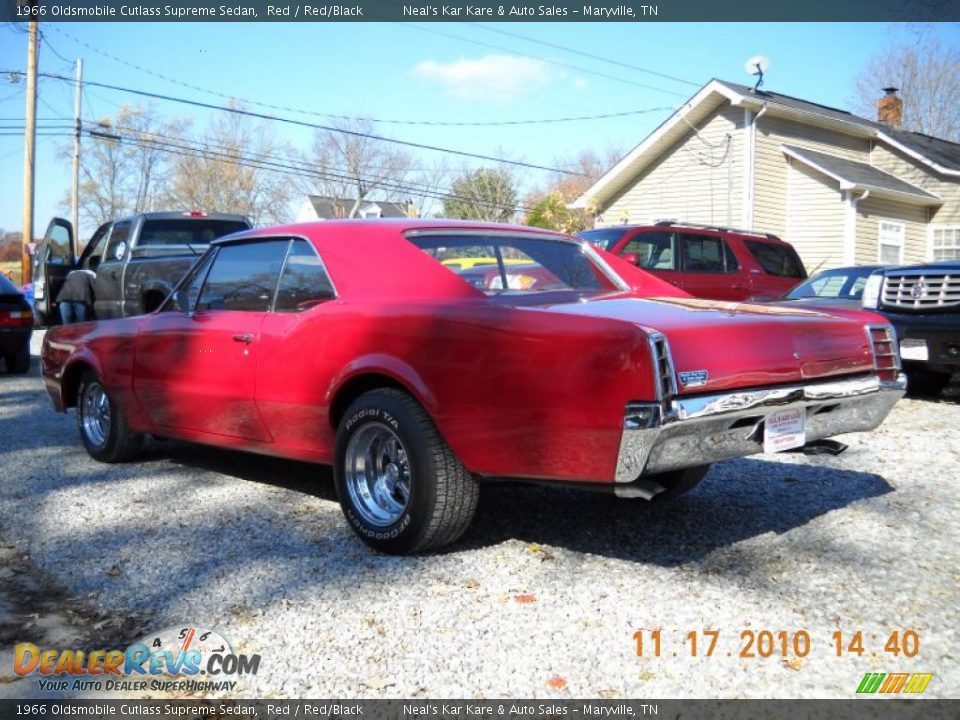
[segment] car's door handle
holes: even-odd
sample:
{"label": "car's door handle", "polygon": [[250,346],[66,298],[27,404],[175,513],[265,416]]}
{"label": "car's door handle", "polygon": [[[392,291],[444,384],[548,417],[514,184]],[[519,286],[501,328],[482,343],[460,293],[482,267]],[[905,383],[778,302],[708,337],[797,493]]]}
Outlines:
{"label": "car's door handle", "polygon": [[238,342],[249,344],[253,342],[255,337],[253,333],[238,333],[233,336],[233,339]]}

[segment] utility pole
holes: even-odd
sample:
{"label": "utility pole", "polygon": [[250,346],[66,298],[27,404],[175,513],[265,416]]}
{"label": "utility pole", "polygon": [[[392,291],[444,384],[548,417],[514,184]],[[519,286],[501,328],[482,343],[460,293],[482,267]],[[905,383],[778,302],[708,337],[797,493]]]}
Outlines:
{"label": "utility pole", "polygon": [[83,61],[79,57],[76,61],[76,72],[74,134],[72,170],[71,213],[71,219],[73,230],[73,240],[75,247],[71,248],[71,252],[74,257],[78,254],[80,237],[79,222],[79,177],[81,146],[81,119]]}
{"label": "utility pole", "polygon": [[37,20],[33,19],[28,22],[28,53],[25,122],[24,183],[24,188],[21,273],[21,282],[26,283],[31,281],[31,257],[28,252],[28,244],[33,242],[35,148],[36,126],[37,70],[38,36]]}

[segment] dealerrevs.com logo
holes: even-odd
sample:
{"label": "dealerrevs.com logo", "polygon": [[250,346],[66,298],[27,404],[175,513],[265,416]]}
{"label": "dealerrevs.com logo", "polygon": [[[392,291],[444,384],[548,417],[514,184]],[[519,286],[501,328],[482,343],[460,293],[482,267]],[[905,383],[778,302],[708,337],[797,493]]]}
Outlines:
{"label": "dealerrevs.com logo", "polygon": [[91,691],[140,692],[148,690],[174,692],[231,691],[239,683],[232,678],[257,674],[261,655],[236,654],[225,638],[215,631],[195,626],[172,627],[148,636],[122,650],[42,649],[31,643],[20,643],[14,647],[14,672],[19,676],[38,675],[40,689],[46,691]]}

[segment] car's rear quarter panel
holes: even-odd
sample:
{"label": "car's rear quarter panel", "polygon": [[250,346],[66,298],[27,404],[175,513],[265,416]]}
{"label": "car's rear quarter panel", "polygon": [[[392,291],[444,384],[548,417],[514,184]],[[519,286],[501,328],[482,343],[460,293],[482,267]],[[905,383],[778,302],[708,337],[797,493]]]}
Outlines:
{"label": "car's rear quarter panel", "polygon": [[335,428],[327,417],[340,392],[359,377],[375,374],[391,378],[414,395],[430,413],[447,442],[470,471],[488,476],[608,482],[613,476],[626,401],[651,398],[653,376],[644,333],[629,324],[611,320],[562,316],[540,310],[499,307],[482,300],[472,303],[409,305],[359,303],[318,308],[311,318],[265,321],[262,334],[264,345],[256,391],[259,411],[279,442],[303,446],[316,445],[331,455]]}

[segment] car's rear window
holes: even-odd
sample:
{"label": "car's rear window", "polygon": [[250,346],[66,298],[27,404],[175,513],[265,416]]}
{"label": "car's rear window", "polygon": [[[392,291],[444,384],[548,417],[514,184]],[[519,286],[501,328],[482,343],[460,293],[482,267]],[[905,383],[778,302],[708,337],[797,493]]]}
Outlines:
{"label": "car's rear window", "polygon": [[607,251],[611,251],[616,245],[621,240],[628,230],[623,228],[604,228],[580,232],[579,236],[588,241]]}
{"label": "car's rear window", "polygon": [[777,276],[795,278],[806,278],[806,272],[800,258],[791,246],[783,244],[746,240],[745,244],[750,252],[768,274]]}
{"label": "car's rear window", "polygon": [[589,258],[580,244],[561,240],[495,233],[491,234],[413,234],[407,239],[470,284],[488,294],[501,294],[558,291],[609,291],[619,289],[614,280]]}
{"label": "car's rear window", "polygon": [[232,233],[248,229],[248,225],[241,221],[205,219],[149,219],[144,222],[138,242],[139,246],[150,245],[207,245],[213,240]]}

